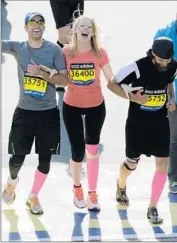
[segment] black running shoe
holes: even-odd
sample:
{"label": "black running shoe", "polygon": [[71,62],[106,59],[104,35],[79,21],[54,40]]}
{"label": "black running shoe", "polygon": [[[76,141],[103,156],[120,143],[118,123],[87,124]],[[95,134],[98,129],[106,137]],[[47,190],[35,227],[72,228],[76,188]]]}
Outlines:
{"label": "black running shoe", "polygon": [[129,206],[129,199],[126,193],[126,188],[122,189],[119,187],[118,182],[117,184],[116,199],[117,202],[121,205]]}
{"label": "black running shoe", "polygon": [[148,220],[149,219],[152,224],[159,224],[163,223],[163,219],[159,217],[158,213],[157,208],[153,207],[149,208],[148,207],[147,216]]}

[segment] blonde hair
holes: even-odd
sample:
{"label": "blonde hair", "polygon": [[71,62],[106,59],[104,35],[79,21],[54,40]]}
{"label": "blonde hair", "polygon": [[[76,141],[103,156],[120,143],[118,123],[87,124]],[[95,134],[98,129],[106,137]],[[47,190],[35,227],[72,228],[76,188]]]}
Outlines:
{"label": "blonde hair", "polygon": [[69,54],[71,57],[75,56],[77,49],[77,36],[75,32],[76,29],[78,25],[82,19],[86,18],[92,23],[93,33],[93,37],[92,35],[90,42],[91,40],[91,48],[94,54],[98,56],[100,55],[100,49],[101,47],[99,35],[98,28],[94,20],[88,17],[81,15],[83,16],[80,16],[74,20],[72,29],[72,33],[69,46]]}

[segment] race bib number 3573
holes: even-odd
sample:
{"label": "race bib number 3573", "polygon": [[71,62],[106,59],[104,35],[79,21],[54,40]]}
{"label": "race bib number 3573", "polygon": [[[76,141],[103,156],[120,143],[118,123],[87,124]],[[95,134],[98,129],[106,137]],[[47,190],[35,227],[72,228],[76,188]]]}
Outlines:
{"label": "race bib number 3573", "polygon": [[88,85],[92,84],[95,80],[95,75],[96,77],[95,71],[95,67],[93,63],[84,63],[80,64],[71,64],[70,67],[70,78],[73,84],[80,85]]}
{"label": "race bib number 3573", "polygon": [[29,95],[33,97],[41,98],[45,95],[47,87],[47,82],[44,80],[40,78],[36,77],[34,77],[24,76],[24,93]]}

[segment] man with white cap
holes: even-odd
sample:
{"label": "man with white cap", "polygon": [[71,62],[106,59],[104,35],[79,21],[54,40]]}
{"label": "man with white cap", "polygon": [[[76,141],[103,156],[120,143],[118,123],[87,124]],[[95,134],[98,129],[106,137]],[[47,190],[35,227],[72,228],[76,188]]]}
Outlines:
{"label": "man with white cap", "polygon": [[[59,125],[60,123],[59,110],[57,106],[55,84],[61,84],[66,86],[68,81],[67,76],[66,67],[63,55],[62,50],[59,46],[43,39],[43,35],[45,28],[45,19],[41,13],[28,13],[25,19],[25,27],[28,37],[28,41],[2,41],[2,53],[12,54],[16,59],[18,66],[18,79],[20,90],[20,94],[19,101],[14,113],[9,138],[9,144],[8,151],[11,156],[9,162],[9,168],[10,174],[2,194],[3,201],[7,204],[12,204],[15,199],[15,191],[19,178],[18,174],[24,162],[26,155],[30,154],[33,142],[35,139],[35,151],[38,155],[39,164],[34,175],[34,180],[32,188],[27,200],[27,204],[32,214],[43,214],[43,209],[39,202],[38,195],[47,178],[50,168],[51,155],[56,153],[57,148],[60,143]],[[46,65],[49,69],[48,73],[41,70],[41,65]],[[52,75],[55,71],[55,75],[51,77],[50,70]]]}

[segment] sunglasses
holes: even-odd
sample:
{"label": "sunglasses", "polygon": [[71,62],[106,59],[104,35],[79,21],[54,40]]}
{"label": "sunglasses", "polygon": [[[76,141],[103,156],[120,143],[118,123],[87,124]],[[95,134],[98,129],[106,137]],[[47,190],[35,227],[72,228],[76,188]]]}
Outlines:
{"label": "sunglasses", "polygon": [[39,21],[33,20],[29,21],[28,24],[29,26],[33,26],[38,25],[42,27],[45,25],[44,21],[40,20]]}

